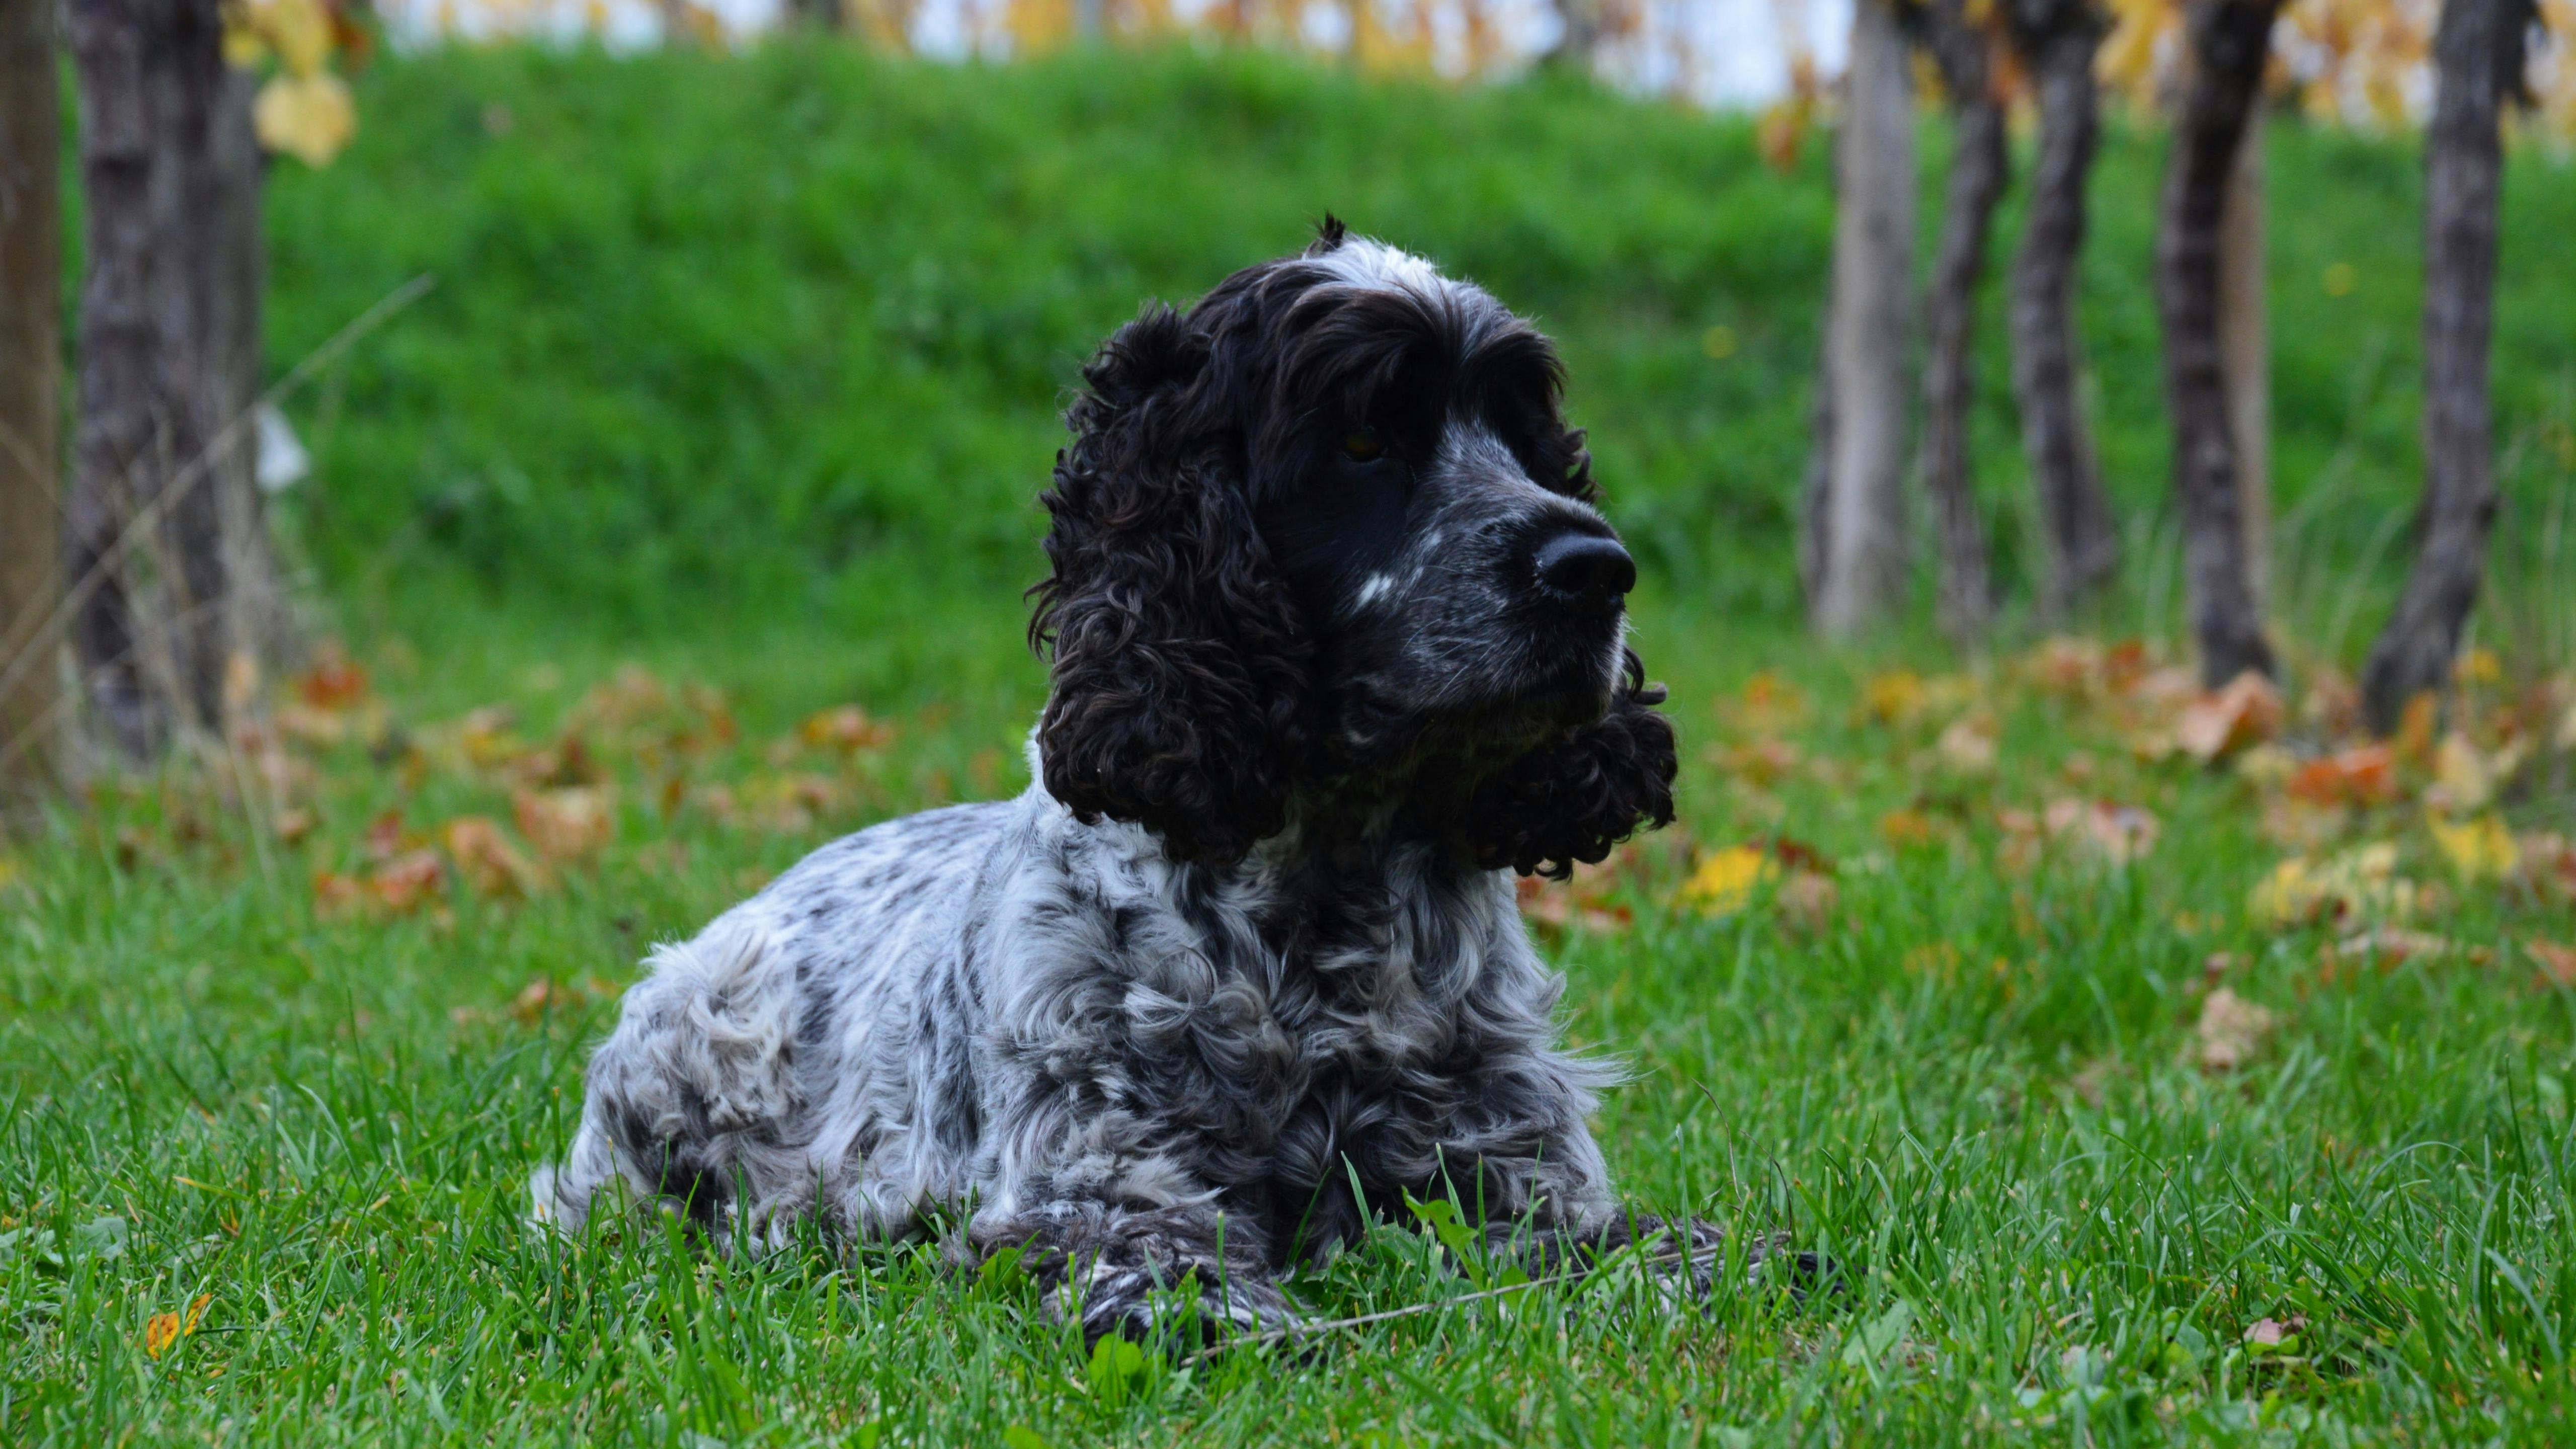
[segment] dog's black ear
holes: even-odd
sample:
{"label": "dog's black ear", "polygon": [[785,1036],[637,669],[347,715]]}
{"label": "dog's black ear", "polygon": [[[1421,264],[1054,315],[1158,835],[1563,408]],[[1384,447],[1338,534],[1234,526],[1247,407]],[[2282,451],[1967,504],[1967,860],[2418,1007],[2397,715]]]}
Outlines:
{"label": "dog's black ear", "polygon": [[1481,867],[1565,879],[1576,862],[1597,863],[1641,825],[1657,829],[1673,819],[1672,787],[1677,763],[1674,731],[1668,719],[1654,708],[1666,698],[1662,687],[1646,685],[1637,655],[1626,652],[1623,679],[1604,718],[1550,740],[1482,783],[1468,801],[1467,828]]}
{"label": "dog's black ear", "polygon": [[1237,469],[1233,399],[1212,372],[1210,339],[1170,309],[1155,308],[1113,336],[1083,372],[1087,388],[1067,414],[1075,442],[1058,456],[1052,489],[1042,498],[1053,519],[1045,545],[1053,573],[1033,589],[1032,645],[1052,655],[1051,692],[1037,735],[1047,790],[1087,822],[1107,816],[1140,823],[1159,834],[1173,859],[1230,864],[1283,825],[1288,781],[1301,750],[1310,647],[1304,624],[1256,529]]}

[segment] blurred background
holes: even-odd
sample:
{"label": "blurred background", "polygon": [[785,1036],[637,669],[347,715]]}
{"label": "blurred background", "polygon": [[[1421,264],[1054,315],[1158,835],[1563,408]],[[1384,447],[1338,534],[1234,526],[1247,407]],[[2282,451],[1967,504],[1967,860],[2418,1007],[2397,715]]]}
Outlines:
{"label": "blurred background", "polygon": [[[2069,627],[2149,635],[2202,655],[2213,688],[2246,665],[2359,674],[2409,580],[2426,497],[2427,174],[2446,133],[2490,154],[2480,307],[2496,514],[2473,639],[2543,672],[2569,651],[2562,528],[2576,457],[2576,283],[2551,259],[2576,222],[2568,0],[2501,6],[2462,73],[2501,77],[2463,129],[2438,124],[2443,10],[2428,0],[2299,0],[2285,7],[2062,0],[748,0],[252,0],[224,6],[12,2],[17,175],[40,146],[62,162],[49,222],[20,185],[11,318],[20,434],[8,699],[19,764],[148,759],[336,636],[434,661],[461,701],[535,659],[653,650],[832,674],[831,693],[1025,710],[1039,685],[1018,638],[1060,408],[1086,352],[1149,297],[1185,302],[1237,267],[1299,247],[1325,210],[1486,285],[1560,339],[1616,519],[1648,570],[1639,608],[1681,674],[1822,634],[1987,647]],[[2234,522],[2175,463],[2211,425],[2198,397],[2223,397]],[[2214,14],[2262,11],[2252,64],[2216,65]],[[2175,320],[2211,332],[2225,367],[2193,394]],[[2186,542],[2234,531],[2236,556],[2213,575]],[[2436,683],[2467,632],[2465,606],[2437,626]],[[2198,226],[2215,271],[2159,268]]]}

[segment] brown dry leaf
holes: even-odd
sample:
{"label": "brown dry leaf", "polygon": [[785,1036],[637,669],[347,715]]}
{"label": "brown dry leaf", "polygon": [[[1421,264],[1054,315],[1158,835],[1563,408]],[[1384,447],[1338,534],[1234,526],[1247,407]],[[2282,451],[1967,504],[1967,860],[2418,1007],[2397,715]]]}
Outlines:
{"label": "brown dry leaf", "polygon": [[1936,742],[1934,752],[1944,766],[1961,774],[1984,774],[1994,769],[1999,753],[1999,728],[1993,716],[1983,711],[1970,711],[1945,729]]}
{"label": "brown dry leaf", "polygon": [[808,747],[832,749],[844,754],[881,750],[894,742],[894,728],[873,719],[857,704],[845,704],[817,712],[804,720],[799,727],[799,737]]}
{"label": "brown dry leaf", "polygon": [[1576,927],[1590,932],[1608,934],[1626,930],[1633,923],[1633,912],[1623,904],[1604,909],[1596,898],[1586,901],[1573,882],[1551,882],[1538,877],[1522,877],[1516,881],[1516,896],[1523,916],[1549,933],[1560,935]]}
{"label": "brown dry leaf", "polygon": [[441,841],[466,883],[480,896],[518,898],[532,894],[546,885],[542,871],[506,839],[497,823],[485,816],[465,816],[449,821],[440,832]]}
{"label": "brown dry leaf", "polygon": [[338,640],[325,640],[315,649],[312,662],[296,681],[296,692],[305,704],[317,710],[334,711],[346,710],[364,698],[368,689],[368,677],[363,669],[352,661]]}
{"label": "brown dry leaf", "polygon": [[2308,1325],[2304,1316],[2295,1314],[2286,1320],[2277,1320],[2267,1317],[2259,1320],[2248,1328],[2243,1335],[2243,1341],[2249,1344],[2266,1347],[2277,1347],[2298,1334]]}
{"label": "brown dry leaf", "polygon": [[2161,823],[2155,815],[2141,807],[2118,805],[2110,802],[2063,799],[2050,803],[2044,819],[2051,836],[2072,839],[2109,865],[2124,866],[2151,853],[2161,835]]}
{"label": "brown dry leaf", "polygon": [[2559,900],[2576,900],[2576,841],[2554,832],[2532,832],[2516,837],[2516,847],[2521,863],[2521,876],[2524,883],[2543,896]]}
{"label": "brown dry leaf", "polygon": [[2223,1072],[2236,1070],[2252,1060],[2277,1024],[2276,1015],[2266,1007],[2247,1001],[2224,986],[2212,990],[2204,1000],[2196,1028],[2198,1061],[2205,1070]]}
{"label": "brown dry leaf", "polygon": [[2346,806],[2320,806],[2289,798],[2265,798],[2261,808],[2261,831],[2269,841],[2301,853],[2318,852],[2343,837],[2353,824],[2353,810]]}
{"label": "brown dry leaf", "polygon": [[1796,746],[1777,739],[1759,739],[1744,744],[1725,747],[1717,752],[1714,763],[1732,780],[1760,788],[1769,788],[1795,770],[1801,762],[1803,756]]}
{"label": "brown dry leaf", "polygon": [[2202,763],[2209,763],[2248,746],[2272,739],[2278,734],[2285,715],[2280,697],[2271,682],[2255,671],[2246,670],[2221,689],[2196,699],[2183,709],[2174,727],[2175,746]]}
{"label": "brown dry leaf", "polygon": [[330,871],[318,871],[311,877],[311,893],[317,918],[338,919],[355,915],[364,905],[364,887],[357,879]]}
{"label": "brown dry leaf", "polygon": [[610,678],[587,691],[572,713],[575,732],[586,725],[614,730],[626,728],[672,710],[674,695],[669,685],[648,670],[632,663],[620,666]]}
{"label": "brown dry leaf", "polygon": [[2432,691],[2424,691],[2413,696],[2402,709],[2399,727],[2391,742],[2400,759],[2420,766],[2430,762],[2439,710],[2438,699]]}
{"label": "brown dry leaf", "polygon": [[576,860],[596,852],[610,841],[615,827],[610,791],[603,785],[588,785],[539,790],[523,789],[513,792],[513,815],[520,832],[544,858],[560,860]]}
{"label": "brown dry leaf", "polygon": [[2326,739],[2346,739],[2360,732],[2362,727],[2362,701],[2358,688],[2349,677],[2330,669],[2322,669],[2309,680],[2300,705],[2300,719],[2307,729]]}
{"label": "brown dry leaf", "polygon": [[407,914],[432,901],[442,891],[446,877],[445,863],[434,850],[418,849],[396,856],[371,873],[366,883],[369,897],[393,914]]}
{"label": "brown dry leaf", "polygon": [[271,824],[275,834],[282,844],[293,846],[305,839],[317,828],[318,820],[311,811],[300,807],[291,807],[280,812]]}
{"label": "brown dry leaf", "polygon": [[2384,743],[2376,743],[2351,748],[2303,763],[2288,779],[2284,790],[2293,799],[2313,806],[2375,806],[2393,802],[2398,796],[2395,749]]}
{"label": "brown dry leaf", "polygon": [[2545,987],[2576,987],[2576,948],[2534,938],[2524,941],[2526,951],[2541,969],[2542,977],[2540,984]]}
{"label": "brown dry leaf", "polygon": [[1780,912],[1793,927],[1808,932],[1823,931],[1839,911],[1839,886],[1830,876],[1810,870],[1794,870],[1775,892],[1775,901]]}
{"label": "brown dry leaf", "polygon": [[615,995],[616,987],[593,976],[580,983],[560,983],[539,976],[530,980],[513,998],[509,1009],[513,1018],[523,1025],[533,1025],[550,1011],[576,1009],[590,1000]]}
{"label": "brown dry leaf", "polygon": [[2391,926],[2377,926],[2343,939],[2335,948],[2337,954],[2347,958],[2367,958],[2390,966],[2419,957],[2461,955],[2472,961],[2484,959],[2487,953],[2478,948],[2469,948],[2447,937]]}
{"label": "brown dry leaf", "polygon": [[1731,716],[1741,726],[1754,733],[1775,733],[1783,728],[1803,722],[1807,713],[1807,701],[1805,695],[1773,670],[1762,670],[1749,678],[1731,703],[1721,700],[1719,710],[1721,716]]}
{"label": "brown dry leaf", "polygon": [[1877,823],[1877,834],[1886,844],[1900,849],[1922,847],[1936,843],[1943,833],[1938,824],[1928,815],[1913,809],[1898,809],[1883,814]]}

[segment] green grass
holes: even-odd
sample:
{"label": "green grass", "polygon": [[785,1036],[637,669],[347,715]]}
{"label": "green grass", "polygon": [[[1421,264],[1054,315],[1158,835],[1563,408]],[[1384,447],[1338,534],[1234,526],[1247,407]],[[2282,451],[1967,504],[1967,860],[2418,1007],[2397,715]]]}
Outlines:
{"label": "green grass", "polygon": [[[716,633],[776,615],[855,633],[883,628],[889,593],[937,592],[942,618],[1028,581],[1038,520],[1030,502],[1062,433],[1055,417],[1080,360],[1145,297],[1188,300],[1240,265],[1299,247],[1326,209],[1480,280],[1559,336],[1619,520],[1663,587],[1726,618],[1790,619],[1798,604],[1790,551],[1831,215],[1825,138],[1786,176],[1760,163],[1749,122],[1622,100],[1563,80],[1467,90],[1361,79],[1242,53],[1076,55],[1002,69],[891,64],[841,49],[774,49],[736,58],[471,51],[378,65],[361,85],[362,139],[328,171],[273,170],[271,355],[281,369],[408,277],[429,272],[439,288],[291,410],[318,450],[319,478],[292,511],[342,606],[410,629],[481,596],[615,638]],[[2392,595],[2420,477],[2416,421],[2421,165],[2414,147],[2283,123],[2271,129],[2274,372],[2282,615],[2354,657]],[[2082,305],[2102,459],[2134,544],[2118,615],[2167,628],[2180,616],[2149,264],[2163,137],[2115,127],[2099,170]],[[2499,567],[2527,600],[2576,471],[2576,285],[2552,259],[2576,223],[2576,171],[2536,150],[2518,156],[2507,183],[2495,361],[2504,512]],[[2026,599],[2031,511],[2010,399],[2000,297],[1989,297],[1974,441],[2005,580]],[[1926,234],[1937,223],[1938,127],[1924,174]],[[2325,290],[2333,263],[2353,269],[2348,296]],[[1734,350],[1712,358],[1706,334],[1723,325]]]}
{"label": "green grass", "polygon": [[[1997,671],[1980,682],[2004,729],[1996,774],[1927,770],[1938,718],[1895,729],[1855,714],[1871,657],[1817,658],[1795,631],[1787,533],[1826,217],[1820,153],[1794,178],[1759,168],[1745,128],[1556,84],[1466,93],[1363,82],[1239,56],[1077,58],[1000,71],[898,67],[832,53],[615,61],[503,50],[382,64],[361,88],[365,139],[330,173],[276,173],[271,350],[282,365],[418,270],[440,288],[295,407],[322,466],[291,518],[387,702],[369,741],[292,752],[274,784],[228,790],[224,766],[107,784],[0,862],[0,1443],[956,1443],[2549,1443],[2576,1434],[2575,993],[2534,986],[2524,940],[2576,941],[2565,902],[2456,882],[2433,929],[2490,954],[2365,968],[2247,919],[2246,891],[2278,858],[2245,780],[2131,757],[2103,718]],[[1188,296],[1243,260],[1290,248],[1325,206],[1481,277],[1563,336],[1621,521],[1651,560],[1639,636],[1685,735],[1681,830],[1711,846],[1783,829],[1838,861],[1839,907],[1820,931],[1765,903],[1721,920],[1673,909],[1678,833],[1611,887],[1634,926],[1557,941],[1573,1035],[1632,1064],[1599,1121],[1613,1168],[1639,1202],[1792,1235],[1846,1265],[1849,1294],[1802,1307],[1740,1295],[1676,1313],[1631,1280],[1452,1308],[1333,1336],[1304,1361],[1243,1349],[1183,1371],[1093,1365],[1009,1275],[957,1276],[923,1252],[807,1248],[752,1262],[631,1228],[571,1245],[523,1229],[524,1175],[567,1140],[582,1055],[646,944],[686,933],[831,832],[945,799],[1011,791],[1041,679],[1016,642],[1058,392],[1086,346],[1146,295]],[[2360,620],[2329,660],[2359,647],[2390,578],[2371,542],[2413,494],[2413,159],[2402,147],[2276,128],[2277,409],[2293,615]],[[735,739],[687,704],[585,735],[619,794],[617,839],[524,902],[448,888],[412,915],[319,911],[315,875],[364,875],[377,821],[411,846],[461,814],[509,817],[510,767],[461,762],[453,721],[498,702],[542,745],[626,656],[722,688]],[[2576,299],[2548,249],[2576,220],[2569,173],[2525,158],[2511,177],[2498,368],[2517,600],[2555,625],[2538,524],[2567,492]],[[2106,459],[2141,546],[2115,620],[2171,617],[2145,249],[2156,144],[2120,136],[2105,162],[2086,296]],[[2153,809],[2165,837],[2139,865],[2008,867],[1995,813],[2071,792]],[[1404,1224],[1292,1287],[1320,1315],[1399,1309],[1463,1290]],[[2192,1030],[2213,952],[2281,1028],[2244,1071],[2201,1071]],[[780,743],[809,711],[850,698],[899,725],[893,748],[847,761]],[[731,825],[685,789],[726,783],[753,816],[801,776],[827,792],[819,820]],[[1994,500],[2019,488],[2000,356],[1990,359],[1980,439]],[[2569,829],[2569,759],[2531,765],[2512,818]],[[2401,840],[2409,875],[2442,878],[2411,805],[2355,822],[2351,837]],[[1792,718],[1749,718],[1742,686],[1773,664],[1811,700]],[[1757,787],[1724,751],[1779,736],[1806,761]],[[1901,807],[1937,823],[1935,845],[1891,849],[1879,821]],[[204,1296],[198,1328],[156,1359],[147,1324]],[[2295,1346],[2248,1347],[2251,1324],[2297,1318]],[[289,802],[313,820],[296,844],[261,826]],[[2362,277],[2344,299],[2317,284],[2333,259]],[[1701,334],[1724,322],[1740,349],[1712,360]]]}

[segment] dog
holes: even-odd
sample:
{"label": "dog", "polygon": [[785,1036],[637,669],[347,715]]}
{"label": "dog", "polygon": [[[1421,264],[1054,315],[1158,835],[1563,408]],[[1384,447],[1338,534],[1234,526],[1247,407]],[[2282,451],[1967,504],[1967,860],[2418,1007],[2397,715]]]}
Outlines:
{"label": "dog", "polygon": [[1207,1325],[1274,1330],[1296,1322],[1279,1275],[1328,1254],[1414,1198],[1453,1197],[1503,1241],[1566,1263],[1636,1242],[1660,1245],[1705,1283],[1720,1231],[1624,1211],[1586,1120],[1611,1072],[1557,1044],[1561,979],[1541,962],[1517,910],[1513,873],[1558,877],[1671,816],[1676,739],[1626,637],[1634,563],[1599,510],[1583,435],[1562,417],[1562,367],[1548,339],[1481,289],[1329,219],[1306,251],[1236,273],[1186,311],[1149,306],[1089,361],[1044,503],[1051,521],[1029,639],[1052,666],[1025,794],[893,819],[823,847],[686,943],[659,947],[588,1066],[584,1110],[566,1159],[534,1180],[538,1216],[570,1231],[612,1196],[685,1213],[719,1238],[780,1243],[803,1221],[859,1238],[903,1237],[939,1220],[970,1255],[1012,1248],[1086,1334],[1146,1335],[1185,1311]]}

